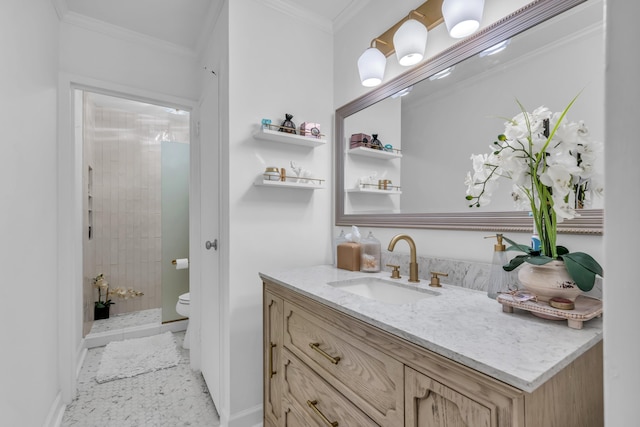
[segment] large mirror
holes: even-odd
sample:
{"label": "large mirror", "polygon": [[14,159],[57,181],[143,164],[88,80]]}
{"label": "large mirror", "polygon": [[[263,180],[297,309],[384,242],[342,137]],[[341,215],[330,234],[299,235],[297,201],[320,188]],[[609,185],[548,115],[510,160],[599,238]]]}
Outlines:
{"label": "large mirror", "polygon": [[[489,206],[470,209],[465,198],[465,175],[472,167],[471,154],[487,153],[491,144],[504,129],[505,117],[514,117],[519,111],[516,99],[530,111],[542,105],[560,112],[577,93],[581,95],[568,114],[570,120],[584,120],[595,140],[604,141],[604,61],[603,6],[601,0],[541,0],[536,1],[406,73],[336,111],[336,225],[519,231],[531,230],[531,222],[527,212],[514,210],[510,183],[503,179]],[[581,210],[581,217],[559,224],[559,231],[575,233],[602,233],[603,217],[603,200],[594,198],[591,206]],[[374,134],[387,150],[361,149],[350,142],[360,140],[359,133],[371,139]],[[505,41],[506,48],[492,55],[490,49]],[[379,188],[382,181],[388,189]]]}

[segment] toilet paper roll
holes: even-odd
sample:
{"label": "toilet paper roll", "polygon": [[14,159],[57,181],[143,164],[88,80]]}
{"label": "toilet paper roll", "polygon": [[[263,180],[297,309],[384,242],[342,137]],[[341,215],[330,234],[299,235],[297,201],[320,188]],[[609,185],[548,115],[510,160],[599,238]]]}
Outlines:
{"label": "toilet paper roll", "polygon": [[189,260],[187,259],[176,259],[176,269],[179,270],[184,269],[188,269],[189,265]]}

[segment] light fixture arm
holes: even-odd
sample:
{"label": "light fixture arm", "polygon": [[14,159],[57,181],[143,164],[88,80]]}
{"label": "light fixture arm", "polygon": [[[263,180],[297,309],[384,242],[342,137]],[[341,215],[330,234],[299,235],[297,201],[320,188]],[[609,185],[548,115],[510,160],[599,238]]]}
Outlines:
{"label": "light fixture arm", "polygon": [[393,44],[393,37],[395,33],[402,24],[409,19],[416,19],[425,25],[428,31],[432,29],[443,22],[442,9],[443,0],[429,0],[424,3],[412,11],[404,18],[391,27],[386,31],[377,37],[373,39],[372,43],[376,42],[376,46],[387,58],[395,53],[395,48]]}

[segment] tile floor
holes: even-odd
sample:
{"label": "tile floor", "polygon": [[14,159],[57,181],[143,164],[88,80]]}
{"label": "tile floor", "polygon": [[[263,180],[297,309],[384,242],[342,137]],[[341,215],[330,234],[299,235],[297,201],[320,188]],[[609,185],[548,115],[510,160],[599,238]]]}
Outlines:
{"label": "tile floor", "polygon": [[[76,398],[68,405],[60,427],[176,427],[187,426],[198,427],[219,426],[218,416],[201,373],[192,371],[189,364],[189,351],[182,348],[184,331],[174,333],[181,357],[180,363],[175,367],[144,374],[131,378],[121,379],[98,384],[95,379],[104,347],[95,347],[88,350],[78,378]],[[133,319],[122,318],[118,322],[129,322]],[[98,328],[109,328],[110,326],[98,324]],[[111,326],[118,328],[127,327],[122,325],[114,326],[115,321]],[[109,332],[102,329],[100,333]]]}

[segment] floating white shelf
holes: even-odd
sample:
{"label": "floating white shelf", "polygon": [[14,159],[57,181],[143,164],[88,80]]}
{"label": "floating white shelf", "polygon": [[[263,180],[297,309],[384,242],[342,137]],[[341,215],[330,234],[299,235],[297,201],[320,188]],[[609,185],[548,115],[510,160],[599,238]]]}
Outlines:
{"label": "floating white shelf", "polygon": [[254,137],[264,140],[286,143],[303,146],[311,147],[315,147],[326,144],[327,140],[324,138],[319,138],[304,136],[266,129],[259,129],[254,135]]}
{"label": "floating white shelf", "polygon": [[370,194],[391,195],[398,195],[402,194],[402,190],[386,190],[374,188],[353,188],[344,190],[348,193],[365,193]]}
{"label": "floating white shelf", "polygon": [[[272,181],[263,179],[259,178],[261,179],[256,180],[255,185],[258,186],[272,187],[283,188],[306,189],[310,190],[321,189],[325,189],[324,184],[319,184],[318,181],[320,180],[315,180],[309,183],[301,183],[285,181]],[[324,180],[321,181],[324,182]]]}
{"label": "floating white shelf", "polygon": [[403,157],[401,153],[378,150],[365,147],[357,147],[348,150],[349,155],[350,154],[368,157],[378,158],[385,159],[394,159]]}

